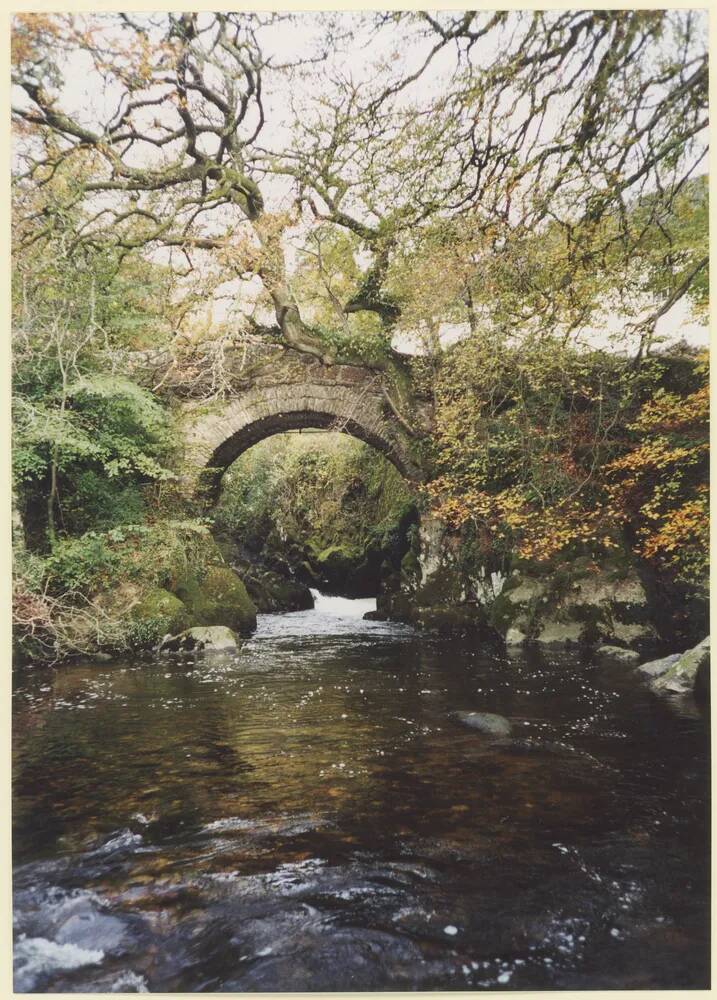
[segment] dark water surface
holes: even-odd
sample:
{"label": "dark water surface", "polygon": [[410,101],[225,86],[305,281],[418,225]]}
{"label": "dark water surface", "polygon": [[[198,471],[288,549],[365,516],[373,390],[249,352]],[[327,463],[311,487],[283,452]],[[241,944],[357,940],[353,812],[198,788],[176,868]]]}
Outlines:
{"label": "dark water surface", "polygon": [[[606,668],[580,661],[577,655],[509,658],[472,642],[420,635],[404,626],[360,620],[370,602],[321,599],[315,611],[260,618],[258,631],[236,660],[87,664],[24,673],[16,682],[14,728],[15,961],[17,991],[291,991],[318,990],[692,988],[708,986],[708,723],[695,711],[675,712],[644,688],[625,667]],[[513,721],[514,739],[491,740],[451,717],[456,709],[501,712]]]}

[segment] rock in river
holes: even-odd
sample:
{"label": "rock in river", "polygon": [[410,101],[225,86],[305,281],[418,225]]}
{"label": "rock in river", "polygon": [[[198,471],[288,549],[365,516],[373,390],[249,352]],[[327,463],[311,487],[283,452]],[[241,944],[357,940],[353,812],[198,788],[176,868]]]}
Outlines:
{"label": "rock in river", "polygon": [[485,712],[476,712],[460,711],[453,713],[455,717],[465,724],[481,732],[489,735],[501,737],[510,736],[512,729],[511,724],[507,718],[497,714]]}
{"label": "rock in river", "polygon": [[654,690],[663,692],[683,694],[693,691],[696,685],[704,684],[708,674],[710,659],[710,637],[708,636],[692,649],[683,654],[661,675],[651,684]]}
{"label": "rock in river", "polygon": [[236,653],[238,649],[237,637],[227,626],[202,626],[189,629],[177,636],[166,638],[160,647],[162,651],[202,651],[206,654],[213,653]]}
{"label": "rock in river", "polygon": [[681,654],[672,654],[663,658],[647,662],[638,667],[638,673],[650,679],[655,679],[666,673],[680,658]]}
{"label": "rock in river", "polygon": [[596,651],[598,656],[601,660],[617,662],[623,663],[627,665],[636,665],[640,659],[640,654],[636,651],[617,646],[607,645],[601,645]]}

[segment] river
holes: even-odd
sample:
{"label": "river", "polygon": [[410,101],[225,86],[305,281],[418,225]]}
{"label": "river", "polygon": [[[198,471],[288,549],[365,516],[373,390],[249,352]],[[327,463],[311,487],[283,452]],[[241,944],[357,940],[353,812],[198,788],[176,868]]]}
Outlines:
{"label": "river", "polygon": [[[602,667],[571,654],[511,656],[472,641],[420,634],[405,626],[361,619],[374,602],[319,597],[314,611],[260,616],[257,631],[236,658],[221,660],[85,663],[25,671],[14,684],[14,877],[15,987],[18,992],[399,990],[706,988],[709,976],[708,721],[695,710],[673,711],[622,667]],[[504,713],[513,723],[513,738],[490,739],[454,718],[456,709]]]}

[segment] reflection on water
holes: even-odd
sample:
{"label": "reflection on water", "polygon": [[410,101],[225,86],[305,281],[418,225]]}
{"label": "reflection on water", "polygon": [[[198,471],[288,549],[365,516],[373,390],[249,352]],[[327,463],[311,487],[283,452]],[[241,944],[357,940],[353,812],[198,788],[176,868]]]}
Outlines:
{"label": "reflection on water", "polygon": [[[20,675],[14,693],[15,966],[18,991],[244,991],[279,990],[695,988],[708,983],[707,724],[697,713],[675,714],[623,669],[599,667],[570,656],[511,658],[475,643],[420,635],[405,626],[361,620],[374,603],[318,596],[314,611],[260,616],[257,633],[236,658],[185,662],[78,664]],[[456,721],[458,709],[504,713],[513,723],[513,738],[490,739]]]}

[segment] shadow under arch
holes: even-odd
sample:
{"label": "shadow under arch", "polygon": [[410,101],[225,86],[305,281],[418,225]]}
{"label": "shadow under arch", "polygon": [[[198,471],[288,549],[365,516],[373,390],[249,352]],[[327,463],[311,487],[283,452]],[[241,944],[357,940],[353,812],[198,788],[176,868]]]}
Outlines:
{"label": "shadow under arch", "polygon": [[333,414],[301,410],[259,419],[230,435],[212,454],[207,465],[207,472],[212,471],[214,475],[221,477],[228,467],[247,450],[262,441],[272,436],[294,430],[311,429],[339,432],[352,436],[373,447],[390,461],[405,479],[412,481],[412,472],[389,442],[365,428],[355,421],[349,419],[339,422]]}
{"label": "shadow under arch", "polygon": [[206,501],[213,504],[218,497],[224,472],[238,458],[250,448],[265,439],[291,430],[312,429],[341,432],[354,437],[369,445],[390,461],[410,486],[416,485],[423,479],[406,437],[385,414],[379,400],[345,387],[332,387],[333,391],[327,392],[326,387],[285,386],[247,393],[230,401],[221,409],[206,413],[196,420],[191,428],[188,442],[193,449],[193,459],[199,475],[200,490]]}

